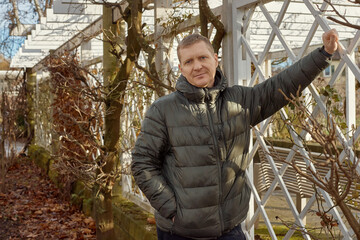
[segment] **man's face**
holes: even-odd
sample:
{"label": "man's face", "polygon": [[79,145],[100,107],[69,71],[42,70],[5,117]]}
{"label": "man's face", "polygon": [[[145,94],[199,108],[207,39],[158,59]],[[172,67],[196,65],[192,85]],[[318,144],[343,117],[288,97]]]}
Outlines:
{"label": "man's face", "polygon": [[179,49],[179,55],[180,61],[179,68],[183,76],[187,79],[189,83],[196,87],[205,88],[205,87],[210,88],[214,86],[214,78],[216,73],[216,69],[218,65],[218,59],[217,54],[212,53],[207,46],[205,42],[199,41],[189,46]]}

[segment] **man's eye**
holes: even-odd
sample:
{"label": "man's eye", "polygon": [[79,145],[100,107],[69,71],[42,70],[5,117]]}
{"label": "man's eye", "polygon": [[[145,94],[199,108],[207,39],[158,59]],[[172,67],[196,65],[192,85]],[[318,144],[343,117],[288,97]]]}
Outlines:
{"label": "man's eye", "polygon": [[206,56],[202,56],[201,59],[206,59],[207,57]]}
{"label": "man's eye", "polygon": [[185,64],[188,64],[192,61],[190,60],[186,61],[185,60]]}

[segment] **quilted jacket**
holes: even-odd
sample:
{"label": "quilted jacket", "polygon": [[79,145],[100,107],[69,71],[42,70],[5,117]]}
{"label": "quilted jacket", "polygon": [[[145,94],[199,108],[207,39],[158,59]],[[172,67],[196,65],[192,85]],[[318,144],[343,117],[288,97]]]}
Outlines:
{"label": "quilted jacket", "polygon": [[[236,86],[228,87],[226,77],[217,69],[214,87],[209,89],[196,87],[188,83],[185,77],[180,76],[176,85],[176,91],[155,101],[150,107],[143,121],[141,130],[132,153],[132,172],[136,182],[154,208],[157,226],[162,230],[195,239],[215,239],[242,222],[247,216],[251,191],[246,182],[245,171],[249,164],[248,154],[251,128],[273,114],[287,104],[279,89],[289,96],[291,92],[295,96],[299,86],[303,89],[323,70],[328,66],[329,60],[317,49],[277,75],[253,87]],[[175,221],[170,220],[175,215]]]}

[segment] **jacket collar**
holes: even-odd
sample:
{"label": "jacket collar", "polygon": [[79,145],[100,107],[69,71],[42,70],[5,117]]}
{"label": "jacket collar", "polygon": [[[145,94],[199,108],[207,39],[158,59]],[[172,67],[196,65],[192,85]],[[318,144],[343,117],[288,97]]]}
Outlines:
{"label": "jacket collar", "polygon": [[215,102],[217,99],[221,91],[223,91],[227,86],[227,80],[219,68],[218,67],[216,73],[215,78],[214,87],[207,89],[209,88],[201,88],[191,85],[183,75],[180,76],[177,81],[175,88],[180,92],[190,101],[196,102],[198,103],[202,103],[206,101]]}

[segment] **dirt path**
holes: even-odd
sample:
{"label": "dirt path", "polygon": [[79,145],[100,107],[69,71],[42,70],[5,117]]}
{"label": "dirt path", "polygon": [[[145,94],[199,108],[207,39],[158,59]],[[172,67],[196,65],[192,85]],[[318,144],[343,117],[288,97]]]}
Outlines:
{"label": "dirt path", "polygon": [[7,191],[4,195],[0,193],[0,240],[21,239],[80,239],[95,239],[95,224],[92,218],[84,216],[82,213],[70,206],[68,202],[61,199],[60,192],[48,178],[42,176],[40,169],[33,164],[30,160],[22,158],[15,165],[11,167],[6,177],[6,185]]}

